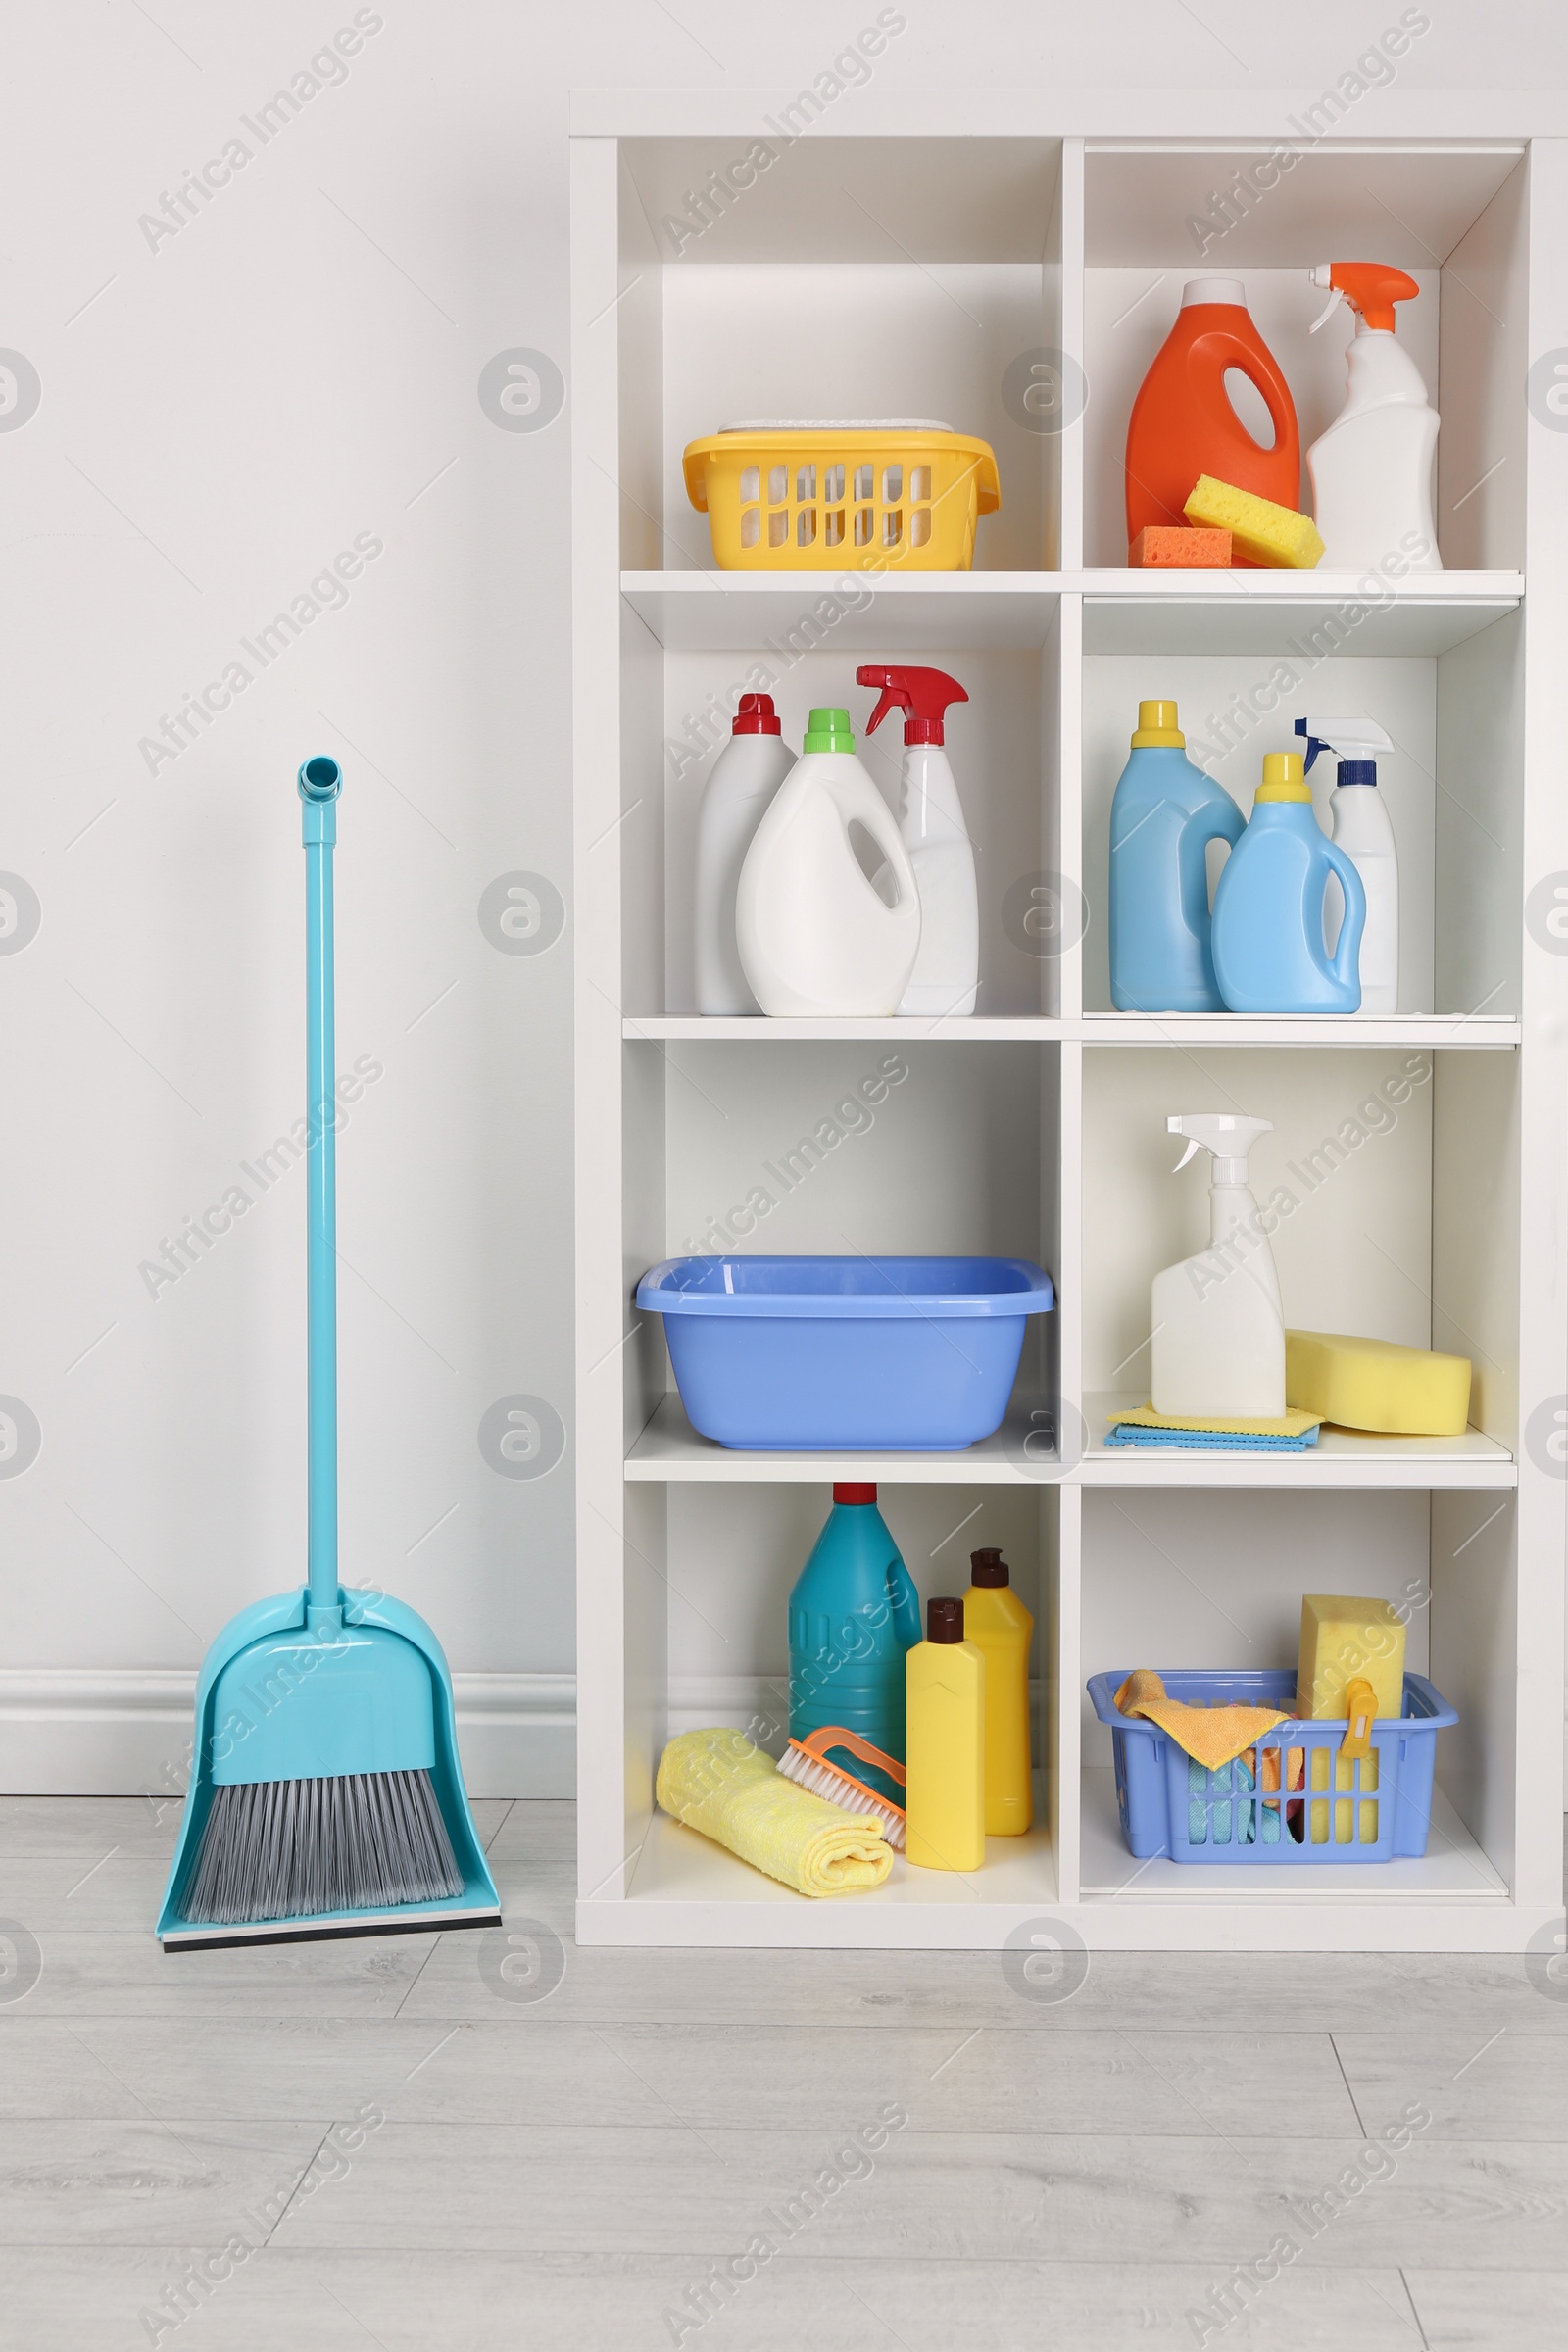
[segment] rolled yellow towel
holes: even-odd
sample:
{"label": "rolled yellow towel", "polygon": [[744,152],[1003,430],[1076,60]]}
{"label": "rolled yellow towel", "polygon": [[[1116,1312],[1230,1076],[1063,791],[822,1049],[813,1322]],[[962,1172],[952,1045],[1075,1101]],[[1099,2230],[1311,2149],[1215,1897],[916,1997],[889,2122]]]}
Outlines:
{"label": "rolled yellow towel", "polygon": [[655,1789],[661,1808],[800,1893],[815,1897],[866,1889],[883,1884],[892,1868],[893,1852],[870,1818],[828,1803],[782,1776],[770,1758],[739,1730],[716,1728],[689,1732],[668,1742],[661,1761]]}

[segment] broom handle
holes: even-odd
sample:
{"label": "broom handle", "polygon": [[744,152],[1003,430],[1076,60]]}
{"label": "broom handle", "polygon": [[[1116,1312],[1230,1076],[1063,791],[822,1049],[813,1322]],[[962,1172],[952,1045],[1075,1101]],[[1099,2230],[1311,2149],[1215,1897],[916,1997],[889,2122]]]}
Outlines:
{"label": "broom handle", "polygon": [[305,761],[299,772],[307,880],[307,1037],[308,1401],[308,1524],[309,1622],[335,1621],[341,1606],[338,1562],[337,1368],[336,1355],[334,956],[332,853],[336,838],[336,803],[342,780],[338,763],[323,756]]}

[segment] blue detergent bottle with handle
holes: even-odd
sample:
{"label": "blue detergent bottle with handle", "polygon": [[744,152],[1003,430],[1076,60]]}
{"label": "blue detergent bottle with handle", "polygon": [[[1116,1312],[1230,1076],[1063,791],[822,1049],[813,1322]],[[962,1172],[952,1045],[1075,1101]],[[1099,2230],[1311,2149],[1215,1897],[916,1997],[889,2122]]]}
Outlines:
{"label": "blue detergent bottle with handle", "polygon": [[[902,1765],[906,1759],[906,1652],[922,1639],[919,1594],[878,1508],[874,1483],[835,1483],[833,1508],[791,1593],[788,1612],[790,1666],[790,1738],[799,1740],[827,1727],[847,1728]],[[825,1758],[902,1807],[905,1791],[891,1777],[849,1751],[828,1747]]]}
{"label": "blue detergent bottle with handle", "polygon": [[[1360,1005],[1358,954],[1366,916],[1365,887],[1350,858],[1324,834],[1314,814],[1300,754],[1267,754],[1251,816],[1219,880],[1211,924],[1214,967],[1226,1006],[1237,1012],[1354,1014]],[[1340,879],[1345,910],[1333,956],[1325,945],[1324,903],[1330,874]]]}
{"label": "blue detergent bottle with handle", "polygon": [[1175,701],[1140,701],[1138,728],[1111,805],[1109,871],[1109,960],[1112,1004],[1118,1011],[1202,1012],[1224,1010],[1211,956],[1206,848],[1215,838],[1235,845],[1246,821],[1231,795],[1187,758]]}

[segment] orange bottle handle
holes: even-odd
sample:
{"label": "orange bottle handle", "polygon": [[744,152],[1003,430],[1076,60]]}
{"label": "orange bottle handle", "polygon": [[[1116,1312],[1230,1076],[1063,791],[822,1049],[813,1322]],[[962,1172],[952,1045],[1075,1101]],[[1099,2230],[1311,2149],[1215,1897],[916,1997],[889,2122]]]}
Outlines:
{"label": "orange bottle handle", "polygon": [[1274,429],[1274,440],[1268,449],[1258,443],[1230,404],[1239,427],[1261,453],[1267,455],[1281,448],[1283,438],[1295,428],[1294,407],[1282,380],[1261,372],[1256,353],[1247,344],[1224,329],[1217,329],[1204,336],[1205,344],[1220,341],[1229,346],[1234,356],[1223,363],[1221,377],[1233,367],[1243,373],[1264,401]]}

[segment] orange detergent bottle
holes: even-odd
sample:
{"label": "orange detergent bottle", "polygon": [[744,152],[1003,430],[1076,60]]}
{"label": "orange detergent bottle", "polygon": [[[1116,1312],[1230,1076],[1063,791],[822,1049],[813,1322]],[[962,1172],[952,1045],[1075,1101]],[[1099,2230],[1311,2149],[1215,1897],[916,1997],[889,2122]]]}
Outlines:
{"label": "orange detergent bottle", "polygon": [[[1149,526],[1183,526],[1185,502],[1202,473],[1292,510],[1299,509],[1300,452],[1296,411],[1287,382],[1247,310],[1244,284],[1237,279],[1205,278],[1187,283],[1177,319],[1147,374],[1132,408],[1126,450],[1126,514],[1129,545]],[[1241,421],[1226,391],[1225,374],[1240,369],[1265,401],[1274,429],[1273,447],[1263,448]]]}

